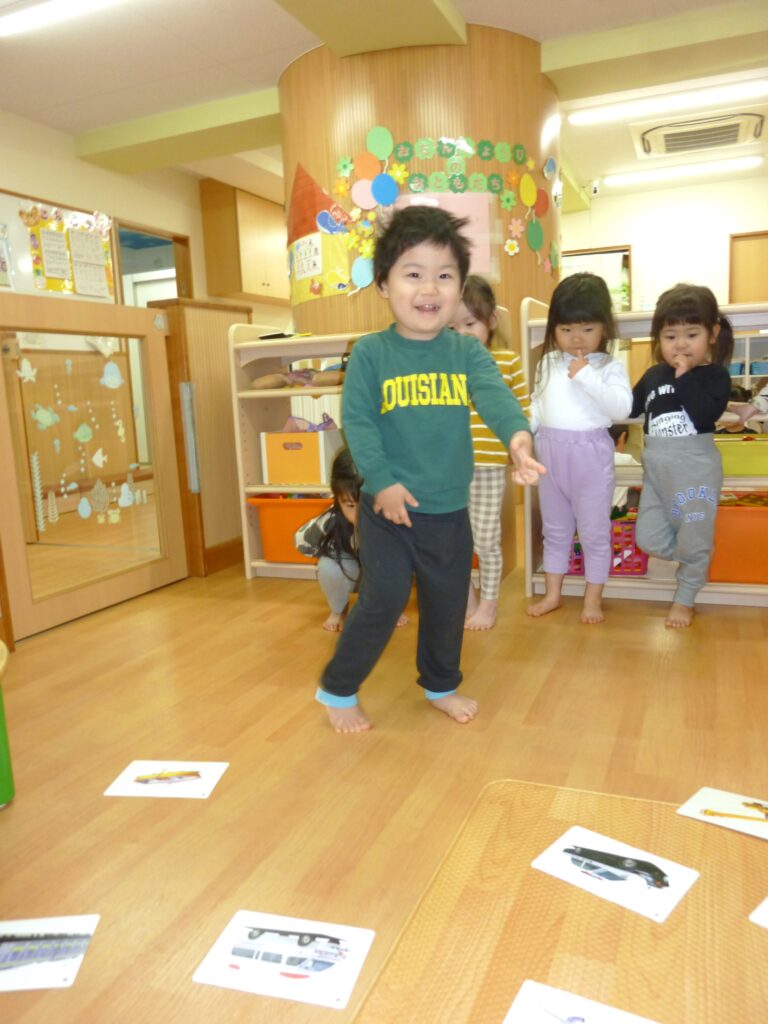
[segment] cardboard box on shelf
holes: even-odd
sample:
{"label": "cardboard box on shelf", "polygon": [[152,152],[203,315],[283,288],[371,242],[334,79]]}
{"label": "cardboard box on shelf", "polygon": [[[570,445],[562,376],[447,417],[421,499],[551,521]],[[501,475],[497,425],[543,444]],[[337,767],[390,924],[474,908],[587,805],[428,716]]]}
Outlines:
{"label": "cardboard box on shelf", "polygon": [[296,432],[266,432],[261,434],[261,447],[264,484],[297,486],[306,485],[329,485],[331,466],[335,455],[343,444],[341,433],[337,428],[318,431]]}

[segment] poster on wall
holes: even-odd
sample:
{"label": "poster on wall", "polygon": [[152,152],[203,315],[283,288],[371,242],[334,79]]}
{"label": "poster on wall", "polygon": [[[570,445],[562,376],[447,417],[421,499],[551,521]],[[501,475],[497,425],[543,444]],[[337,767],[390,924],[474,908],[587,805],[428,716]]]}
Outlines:
{"label": "poster on wall", "polygon": [[349,216],[323,188],[299,164],[295,174],[291,195],[287,226],[291,303],[295,305],[321,297],[348,291],[351,286],[348,249],[346,238]]}
{"label": "poster on wall", "polygon": [[[115,298],[111,246],[111,219],[100,213],[89,214],[27,201],[18,206],[18,197],[14,197],[18,216],[26,235],[26,245],[17,237],[15,246],[16,262],[8,266],[15,279],[15,287],[22,292],[32,290],[72,297],[83,296],[111,301]],[[18,257],[26,251],[28,260]],[[0,192],[0,211],[4,207]]]}

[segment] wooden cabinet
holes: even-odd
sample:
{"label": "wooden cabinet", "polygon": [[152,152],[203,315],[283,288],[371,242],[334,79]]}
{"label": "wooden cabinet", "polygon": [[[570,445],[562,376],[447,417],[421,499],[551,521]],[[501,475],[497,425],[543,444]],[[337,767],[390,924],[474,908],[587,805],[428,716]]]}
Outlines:
{"label": "wooden cabinet", "polygon": [[[603,593],[609,598],[628,598],[671,602],[676,588],[673,563],[651,559],[645,576],[611,576]],[[541,519],[537,487],[525,488],[525,578],[527,596],[545,592],[545,577],[541,568],[543,552]],[[537,364],[545,334],[547,306],[532,299],[525,299],[521,305],[520,325],[522,344],[522,359],[527,379],[533,392]],[[737,351],[746,349],[754,356],[759,350],[760,331],[768,329],[768,304],[721,306],[721,313],[729,318],[734,330]],[[696,596],[699,603],[768,606],[768,584],[753,584],[722,582],[708,582]],[[618,339],[648,339],[653,312],[619,313],[616,318]],[[768,467],[761,467],[765,471],[755,476],[725,476],[722,490],[768,492]],[[616,482],[618,486],[642,487],[642,466],[617,467]],[[585,584],[583,576],[566,575],[563,586],[563,595],[583,596]],[[750,349],[750,340],[758,342]]]}
{"label": "wooden cabinet", "polygon": [[283,206],[212,179],[203,179],[200,183],[200,190],[208,295],[257,301],[264,301],[278,305],[289,305],[290,294],[287,267],[287,236]]}

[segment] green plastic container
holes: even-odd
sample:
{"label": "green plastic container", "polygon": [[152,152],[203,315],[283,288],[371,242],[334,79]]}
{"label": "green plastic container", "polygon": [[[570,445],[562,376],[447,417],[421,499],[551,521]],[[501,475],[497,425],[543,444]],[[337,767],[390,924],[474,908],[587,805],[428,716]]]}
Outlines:
{"label": "green plastic container", "polygon": [[0,689],[0,807],[7,805],[13,798],[15,793],[9,745],[2,694],[2,689]]}

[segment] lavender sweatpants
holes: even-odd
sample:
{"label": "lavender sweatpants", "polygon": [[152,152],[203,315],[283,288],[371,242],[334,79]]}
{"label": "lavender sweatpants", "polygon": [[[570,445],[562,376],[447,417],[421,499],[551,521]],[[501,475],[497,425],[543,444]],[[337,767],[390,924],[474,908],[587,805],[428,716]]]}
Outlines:
{"label": "lavender sweatpants", "polygon": [[576,431],[540,427],[535,436],[536,459],[547,468],[547,473],[538,480],[544,542],[543,568],[545,573],[566,574],[574,532],[578,532],[579,540],[583,550],[586,582],[600,584],[607,582],[611,565],[611,531],[610,514],[615,478],[613,441],[605,428],[583,431]]}

